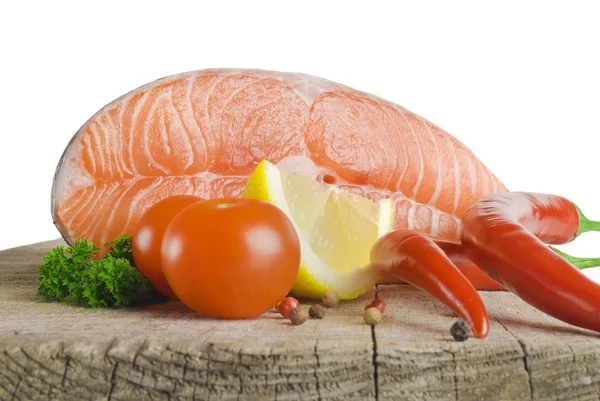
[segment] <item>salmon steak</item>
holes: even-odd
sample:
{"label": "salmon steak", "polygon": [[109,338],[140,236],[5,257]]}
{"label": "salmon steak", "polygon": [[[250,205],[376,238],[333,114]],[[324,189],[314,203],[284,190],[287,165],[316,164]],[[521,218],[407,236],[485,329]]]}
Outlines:
{"label": "salmon steak", "polygon": [[122,233],[130,233],[145,211],[156,202],[172,195],[191,194],[206,198],[240,196],[253,169],[265,158],[282,170],[311,177],[318,181],[352,191],[374,200],[392,196],[396,203],[396,228],[407,228],[448,240],[460,240],[460,219],[468,206],[490,194],[507,191],[504,186],[464,144],[434,124],[398,105],[378,97],[325,79],[303,74],[256,70],[214,69],[184,73],[164,78],[135,89],[105,106],[87,121],[72,138],[59,161],[52,189],[52,215],[56,226],[67,242],[72,244],[75,238],[86,238],[99,247]]}

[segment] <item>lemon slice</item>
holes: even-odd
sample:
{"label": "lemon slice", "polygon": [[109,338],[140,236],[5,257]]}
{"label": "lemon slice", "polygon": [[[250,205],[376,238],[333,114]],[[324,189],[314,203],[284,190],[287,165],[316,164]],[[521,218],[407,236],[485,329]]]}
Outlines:
{"label": "lemon slice", "polygon": [[242,197],[267,201],[279,207],[291,220],[300,238],[301,254],[301,266],[295,283],[291,291],[295,296],[319,299],[329,290],[336,291],[343,300],[353,299],[365,293],[374,286],[379,277],[368,267],[371,248],[378,238],[394,228],[395,203],[393,199],[386,199],[376,202],[330,185],[323,185],[309,177],[300,176],[281,171],[270,162],[263,160],[252,173],[248,181]]}

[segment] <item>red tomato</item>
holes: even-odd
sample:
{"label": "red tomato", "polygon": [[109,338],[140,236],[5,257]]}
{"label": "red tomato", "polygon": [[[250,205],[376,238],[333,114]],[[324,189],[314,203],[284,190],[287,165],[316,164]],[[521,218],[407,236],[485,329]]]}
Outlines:
{"label": "red tomato", "polygon": [[291,222],[280,209],[269,203],[247,199],[213,199],[191,205],[176,216],[169,225],[164,236],[161,249],[163,270],[169,284],[179,299],[190,308],[206,315],[223,318],[238,319],[255,317],[270,310],[284,298],[294,284],[299,269],[300,259],[299,239]]}
{"label": "red tomato", "polygon": [[187,206],[202,200],[202,198],[188,195],[177,195],[161,200],[149,208],[142,217],[136,226],[132,234],[133,239],[132,244],[132,251],[135,265],[138,269],[152,284],[157,289],[167,296],[174,297],[175,295],[171,289],[163,273],[161,265],[161,243],[167,226],[176,215]]}

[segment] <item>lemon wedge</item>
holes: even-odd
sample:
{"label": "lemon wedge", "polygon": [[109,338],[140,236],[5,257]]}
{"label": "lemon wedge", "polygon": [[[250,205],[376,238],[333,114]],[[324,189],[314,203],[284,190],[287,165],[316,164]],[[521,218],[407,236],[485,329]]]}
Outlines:
{"label": "lemon wedge", "polygon": [[261,200],[272,203],[282,210],[291,220],[300,238],[301,254],[301,266],[295,283],[291,291],[295,296],[318,299],[330,290],[336,291],[343,300],[353,299],[365,293],[374,286],[379,277],[368,267],[371,247],[382,236],[394,228],[395,203],[393,199],[384,199],[376,202],[330,185],[321,184],[309,177],[300,176],[280,170],[270,162],[263,160],[255,169],[249,178],[242,197]]}

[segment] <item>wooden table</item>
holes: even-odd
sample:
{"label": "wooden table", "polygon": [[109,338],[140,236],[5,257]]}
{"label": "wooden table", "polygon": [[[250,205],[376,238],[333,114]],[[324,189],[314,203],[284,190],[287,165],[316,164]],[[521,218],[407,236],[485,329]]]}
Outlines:
{"label": "wooden table", "polygon": [[[564,324],[539,312],[507,292],[481,292],[491,318],[491,332],[486,340],[470,339],[462,343],[453,342],[448,330],[456,318],[447,308],[427,295],[408,286],[380,286],[357,300],[344,303],[321,320],[310,320],[301,326],[292,326],[276,313],[268,313],[257,319],[242,321],[221,321],[202,317],[176,301],[145,308],[113,310],[94,310],[55,303],[43,303],[36,300],[37,266],[49,248],[62,242],[53,241],[0,252],[0,400],[192,400],[530,400],[598,400],[600,396],[600,336]],[[389,304],[384,320],[374,328],[363,324],[362,316],[363,305],[377,294]]]}

